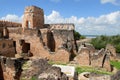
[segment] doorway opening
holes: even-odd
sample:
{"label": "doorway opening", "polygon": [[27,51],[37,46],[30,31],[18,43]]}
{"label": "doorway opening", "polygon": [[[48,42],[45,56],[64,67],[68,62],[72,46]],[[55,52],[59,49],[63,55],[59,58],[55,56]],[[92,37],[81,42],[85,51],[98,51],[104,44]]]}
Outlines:
{"label": "doorway opening", "polygon": [[23,53],[28,53],[30,49],[30,43],[23,43],[22,50]]}
{"label": "doorway opening", "polygon": [[27,28],[31,28],[31,24],[30,21],[26,21],[26,24]]}

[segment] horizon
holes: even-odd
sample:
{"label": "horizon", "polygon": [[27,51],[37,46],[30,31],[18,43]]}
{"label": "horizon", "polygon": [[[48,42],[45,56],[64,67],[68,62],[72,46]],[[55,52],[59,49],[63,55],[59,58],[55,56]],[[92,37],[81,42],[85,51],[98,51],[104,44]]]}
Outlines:
{"label": "horizon", "polygon": [[[50,0],[46,1],[38,0],[20,1],[17,1],[13,0],[13,2],[9,2],[6,0],[2,1],[1,0],[0,7],[1,7],[0,12],[0,20],[5,20],[15,22],[22,22],[23,12],[24,14],[24,9],[26,6],[30,6],[33,5],[41,8],[44,10],[44,14],[45,24],[50,24],[63,23],[73,23],[75,26],[75,30],[79,32],[80,34],[85,35],[115,35],[120,34],[120,14],[120,8],[119,10],[120,5],[120,1],[118,0],[95,0],[91,1],[87,0],[65,0],[67,1],[59,0]],[[4,5],[5,4],[7,5]]]}

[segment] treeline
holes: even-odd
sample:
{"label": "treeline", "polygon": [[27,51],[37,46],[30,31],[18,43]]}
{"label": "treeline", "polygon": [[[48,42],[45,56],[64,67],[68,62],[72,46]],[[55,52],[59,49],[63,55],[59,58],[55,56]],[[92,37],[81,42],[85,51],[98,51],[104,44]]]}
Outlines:
{"label": "treeline", "polygon": [[111,44],[116,48],[116,52],[119,53],[120,53],[120,35],[110,36],[100,35],[102,36],[99,36],[95,38],[94,37],[91,41],[91,44],[93,44],[93,46],[97,49],[105,48],[107,44]]}
{"label": "treeline", "polygon": [[75,31],[74,30],[74,34],[75,40],[85,39],[86,37],[80,34],[79,32]]}

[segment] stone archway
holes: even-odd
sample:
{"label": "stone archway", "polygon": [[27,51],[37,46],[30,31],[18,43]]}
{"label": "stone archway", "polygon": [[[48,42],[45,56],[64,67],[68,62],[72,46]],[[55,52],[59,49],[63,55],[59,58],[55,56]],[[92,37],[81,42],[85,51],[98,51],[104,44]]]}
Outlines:
{"label": "stone archway", "polygon": [[26,21],[26,26],[27,28],[31,28],[31,24],[30,21]]}

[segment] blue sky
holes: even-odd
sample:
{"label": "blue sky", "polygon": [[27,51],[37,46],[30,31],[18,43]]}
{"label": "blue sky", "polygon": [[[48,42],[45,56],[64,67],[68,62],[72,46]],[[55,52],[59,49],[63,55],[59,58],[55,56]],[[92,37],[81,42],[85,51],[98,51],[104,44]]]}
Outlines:
{"label": "blue sky", "polygon": [[45,19],[45,23],[74,23],[77,31],[78,31],[82,34],[100,35],[102,34],[111,35],[120,34],[120,0],[12,0],[10,1],[6,0],[2,0],[0,3],[0,19],[5,20],[20,22],[22,21],[22,17],[24,12],[24,8],[27,6],[34,5],[40,7],[44,9]]}

